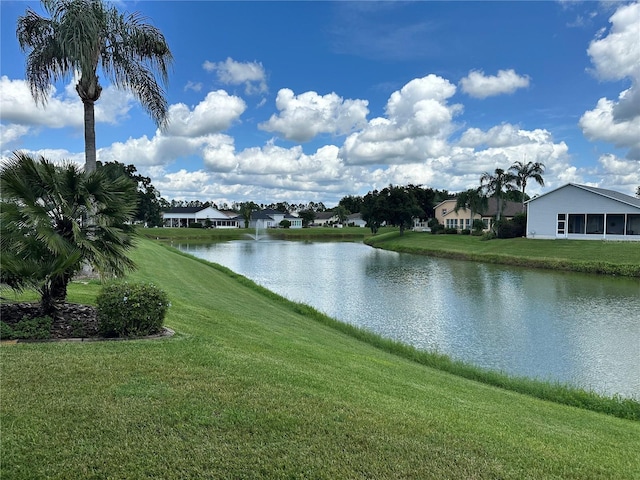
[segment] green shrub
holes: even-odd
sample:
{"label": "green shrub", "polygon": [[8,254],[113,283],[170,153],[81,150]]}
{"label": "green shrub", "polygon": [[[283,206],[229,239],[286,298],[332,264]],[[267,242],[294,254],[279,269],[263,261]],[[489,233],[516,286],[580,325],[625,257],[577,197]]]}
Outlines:
{"label": "green shrub", "polygon": [[188,228],[203,228],[203,227],[202,223],[197,222],[193,222],[188,225]]}
{"label": "green shrub", "polygon": [[480,219],[475,219],[472,224],[473,233],[472,234],[476,236],[480,236],[483,233],[485,226],[484,222]]}
{"label": "green shrub", "polygon": [[458,230],[455,228],[447,227],[449,228],[445,228],[444,232],[446,233],[444,234],[458,234]]}
{"label": "green shrub", "polygon": [[50,330],[53,322],[49,316],[33,318],[29,318],[25,316],[22,320],[12,325],[10,325],[4,322],[0,322],[0,337],[7,340],[18,339],[40,340],[50,338],[51,336]]}
{"label": "green shrub", "polygon": [[157,333],[161,331],[165,315],[170,304],[166,293],[152,284],[126,283],[115,283],[105,286],[98,295],[96,300],[100,335],[111,337],[126,337],[143,336]]}
{"label": "green shrub", "polygon": [[463,229],[461,232],[462,235],[469,235],[471,234],[471,230],[469,229]]}

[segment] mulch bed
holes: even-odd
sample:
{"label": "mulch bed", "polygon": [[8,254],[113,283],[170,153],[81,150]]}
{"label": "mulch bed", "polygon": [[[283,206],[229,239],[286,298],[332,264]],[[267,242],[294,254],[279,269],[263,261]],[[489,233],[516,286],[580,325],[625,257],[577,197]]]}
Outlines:
{"label": "mulch bed", "polygon": [[[83,338],[99,338],[98,331],[98,324],[96,308],[92,306],[88,305],[65,303],[58,307],[56,314],[52,318],[52,325],[50,331],[50,339],[56,339]],[[4,303],[0,305],[0,320],[11,326],[15,325],[25,317],[32,319],[44,316],[41,311],[39,303]]]}

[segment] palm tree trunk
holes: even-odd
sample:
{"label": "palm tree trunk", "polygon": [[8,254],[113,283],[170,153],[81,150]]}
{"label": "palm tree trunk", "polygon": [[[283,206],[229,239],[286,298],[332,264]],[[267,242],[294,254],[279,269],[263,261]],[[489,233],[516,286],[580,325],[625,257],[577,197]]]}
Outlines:
{"label": "palm tree trunk", "polygon": [[95,127],[94,102],[89,100],[83,100],[84,112],[84,126],[85,148],[85,171],[89,173],[96,170],[96,163],[97,157],[96,150]]}

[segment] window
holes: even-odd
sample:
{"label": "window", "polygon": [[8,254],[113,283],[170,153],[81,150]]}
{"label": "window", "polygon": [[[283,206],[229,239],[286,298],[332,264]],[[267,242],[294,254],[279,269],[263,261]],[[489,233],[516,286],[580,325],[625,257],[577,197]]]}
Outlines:
{"label": "window", "polygon": [[446,215],[447,211],[447,209],[445,208],[442,209],[442,214],[443,216]]}
{"label": "window", "polygon": [[627,218],[626,235],[640,235],[640,214],[628,214]]}
{"label": "window", "polygon": [[568,214],[568,234],[585,234],[585,214]]}
{"label": "window", "polygon": [[565,233],[565,221],[566,215],[564,214],[558,214],[557,217],[557,234],[560,235],[564,235]]}
{"label": "window", "polygon": [[606,233],[614,235],[624,235],[625,218],[624,214],[608,214],[606,221]]}
{"label": "window", "polygon": [[604,214],[587,214],[586,225],[586,234],[600,234],[604,233]]}

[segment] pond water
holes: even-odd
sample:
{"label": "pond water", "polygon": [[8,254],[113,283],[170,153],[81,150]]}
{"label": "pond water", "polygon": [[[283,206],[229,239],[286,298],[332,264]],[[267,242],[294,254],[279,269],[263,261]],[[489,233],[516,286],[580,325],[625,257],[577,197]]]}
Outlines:
{"label": "pond water", "polygon": [[310,305],[332,317],[425,350],[437,351],[484,368],[502,371],[508,374],[561,382],[609,395],[618,395],[640,399],[640,280],[520,268],[435,258],[378,250],[361,243],[292,241],[262,239],[199,245],[174,245],[193,255],[222,265],[289,299]]}

